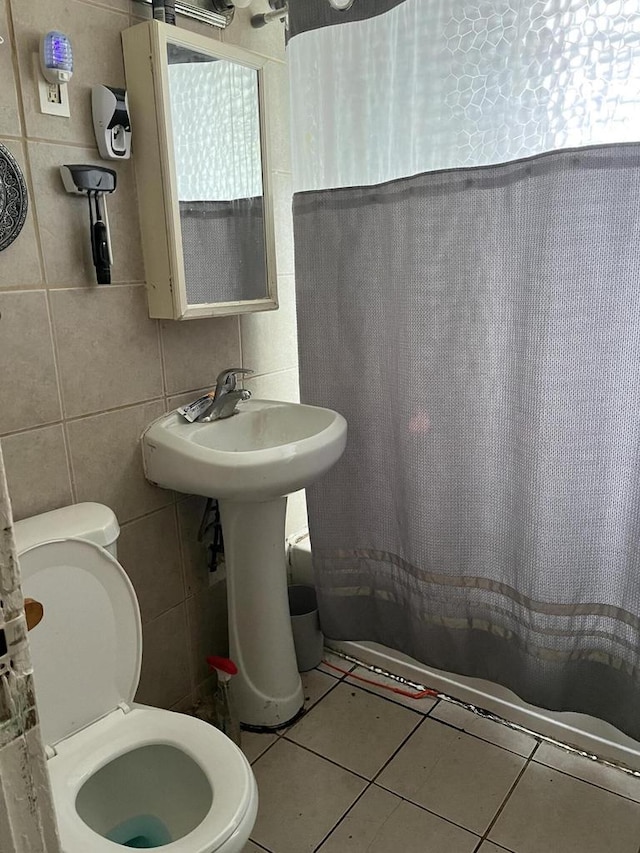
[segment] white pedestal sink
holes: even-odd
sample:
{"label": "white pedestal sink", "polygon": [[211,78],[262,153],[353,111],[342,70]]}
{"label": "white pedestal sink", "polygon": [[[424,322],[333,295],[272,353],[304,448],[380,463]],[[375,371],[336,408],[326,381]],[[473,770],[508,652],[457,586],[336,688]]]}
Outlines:
{"label": "white pedestal sink", "polygon": [[230,418],[209,423],[188,423],[175,411],[154,421],[141,437],[146,478],[161,486],[182,492],[218,498],[224,535],[228,595],[230,654],[240,669],[232,684],[241,720],[246,726],[280,728],[293,719],[303,706],[303,692],[296,663],[289,617],[285,558],[285,528],[286,494],[307,486],[332,467],[345,450],[347,426],[344,418],[334,411],[311,406],[263,400],[251,400],[240,404],[238,412]]}

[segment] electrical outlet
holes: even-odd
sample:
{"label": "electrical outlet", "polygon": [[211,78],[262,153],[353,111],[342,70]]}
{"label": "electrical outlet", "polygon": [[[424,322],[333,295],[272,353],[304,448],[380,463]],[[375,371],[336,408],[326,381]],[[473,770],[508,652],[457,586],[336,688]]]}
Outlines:
{"label": "electrical outlet", "polygon": [[41,72],[39,55],[35,52],[32,57],[34,76],[37,86],[41,113],[64,117],[70,117],[70,109],[68,91],[68,86],[66,83],[60,84],[50,84],[44,77]]}
{"label": "electrical outlet", "polygon": [[47,99],[48,103],[57,104],[61,104],[62,101],[61,97],[60,86],[57,84],[47,83]]}

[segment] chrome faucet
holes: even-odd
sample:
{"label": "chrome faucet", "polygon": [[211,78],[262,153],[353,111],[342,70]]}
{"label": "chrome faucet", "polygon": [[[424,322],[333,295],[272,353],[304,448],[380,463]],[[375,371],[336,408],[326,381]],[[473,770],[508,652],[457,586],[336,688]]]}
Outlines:
{"label": "chrome faucet", "polygon": [[253,370],[242,368],[229,368],[222,371],[217,377],[215,391],[210,406],[198,416],[197,421],[213,421],[230,417],[236,412],[237,403],[247,400],[251,397],[251,392],[243,389],[237,389],[237,375],[253,374]]}

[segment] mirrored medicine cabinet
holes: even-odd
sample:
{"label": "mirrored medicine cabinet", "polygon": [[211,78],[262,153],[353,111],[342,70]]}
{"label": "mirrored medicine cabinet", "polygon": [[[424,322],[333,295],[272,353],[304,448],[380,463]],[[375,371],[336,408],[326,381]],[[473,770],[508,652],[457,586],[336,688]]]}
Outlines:
{"label": "mirrored medicine cabinet", "polygon": [[265,105],[272,61],[249,52],[154,20],[142,23],[123,32],[124,59],[134,147],[133,153],[139,204],[149,311],[152,318],[189,319],[275,309],[277,304],[274,224]]}

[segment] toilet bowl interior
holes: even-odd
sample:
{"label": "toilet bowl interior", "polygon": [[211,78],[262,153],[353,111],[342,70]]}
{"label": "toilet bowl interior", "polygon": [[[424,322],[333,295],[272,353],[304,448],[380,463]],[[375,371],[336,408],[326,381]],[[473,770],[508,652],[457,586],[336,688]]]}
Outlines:
{"label": "toilet bowl interior", "polygon": [[205,774],[196,761],[174,746],[159,743],[142,746],[119,756],[101,768],[86,781],[79,791],[76,800],[76,809],[79,816],[94,832],[124,847],[143,848],[157,848],[183,837],[193,830],[203,821],[213,804],[213,791]]}

